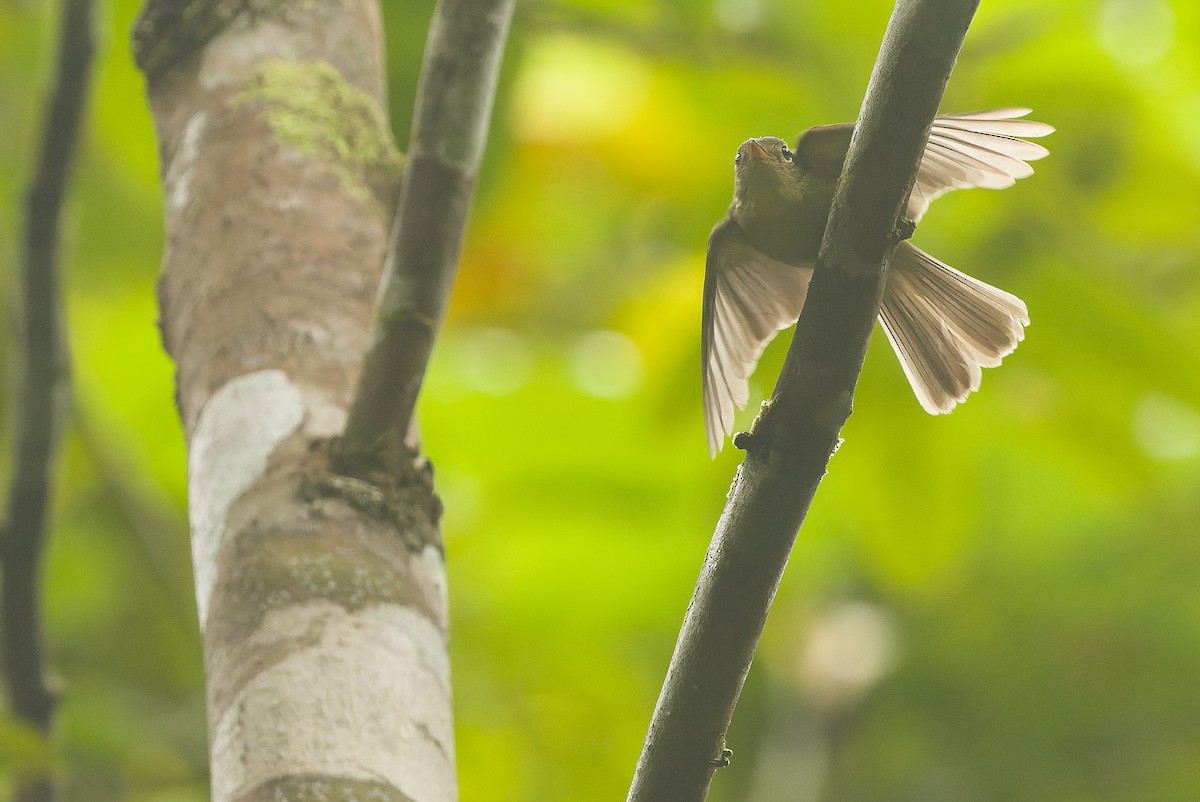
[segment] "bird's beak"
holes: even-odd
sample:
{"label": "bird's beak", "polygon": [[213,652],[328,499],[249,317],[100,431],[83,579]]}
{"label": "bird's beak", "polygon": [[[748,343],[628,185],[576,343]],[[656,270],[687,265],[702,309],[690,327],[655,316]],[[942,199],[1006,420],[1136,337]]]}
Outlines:
{"label": "bird's beak", "polygon": [[757,139],[751,139],[746,142],[746,157],[751,161],[765,161],[770,160],[770,156],[766,149],[761,145]]}

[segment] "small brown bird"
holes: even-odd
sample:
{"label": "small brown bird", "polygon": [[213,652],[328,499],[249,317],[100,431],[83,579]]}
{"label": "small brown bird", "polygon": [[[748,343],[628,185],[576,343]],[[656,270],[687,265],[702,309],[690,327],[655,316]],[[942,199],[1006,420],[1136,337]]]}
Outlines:
{"label": "small brown bird", "polygon": [[[748,380],[762,352],[776,332],[795,323],[803,307],[835,191],[853,131],[853,124],[812,127],[800,135],[793,152],[782,139],[767,136],[745,141],[735,157],[735,194],[726,216],[710,234],[706,263],[702,321],[703,394],[709,451],[715,456],[733,427],[734,407],[744,408],[748,399]],[[920,404],[931,414],[947,413],[980,385],[982,367],[994,367],[1022,341],[1029,319],[1025,304],[1018,297],[961,273],[903,240],[890,261],[879,318]],[[917,223],[933,199],[951,190],[970,187],[1005,188],[1034,172],[1029,162],[1048,156],[1047,149],[1020,137],[1041,137],[1055,131],[1050,125],[1022,119],[1030,109],[1009,108],[936,118],[906,208],[906,218]]]}

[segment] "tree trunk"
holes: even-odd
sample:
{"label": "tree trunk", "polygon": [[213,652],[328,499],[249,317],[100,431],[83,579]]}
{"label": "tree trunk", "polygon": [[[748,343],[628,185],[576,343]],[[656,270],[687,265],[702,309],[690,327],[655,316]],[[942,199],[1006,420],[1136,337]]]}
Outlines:
{"label": "tree trunk", "polygon": [[190,512],[196,591],[205,651],[213,800],[323,799],[446,800],[456,799],[443,550],[437,524],[440,509],[426,462],[411,453],[380,474],[351,479],[330,470],[330,442],[343,428],[363,352],[390,229],[402,162],[383,115],[384,67],[379,8],[373,0],[321,0],[301,4],[150,1],[134,30],[135,57],[145,72],[161,153],[167,243],[160,287],[162,335],[177,370],[177,399],[188,443]]}

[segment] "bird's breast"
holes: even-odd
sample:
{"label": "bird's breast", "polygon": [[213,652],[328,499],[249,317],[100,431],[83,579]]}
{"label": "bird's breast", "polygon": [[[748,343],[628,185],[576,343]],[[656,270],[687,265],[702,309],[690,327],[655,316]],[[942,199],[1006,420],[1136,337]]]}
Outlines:
{"label": "bird's breast", "polygon": [[826,192],[823,186],[809,186],[801,196],[789,198],[777,196],[769,200],[752,198],[731,208],[731,215],[745,233],[748,240],[754,247],[773,259],[798,266],[810,266],[816,261],[832,201],[832,189]]}

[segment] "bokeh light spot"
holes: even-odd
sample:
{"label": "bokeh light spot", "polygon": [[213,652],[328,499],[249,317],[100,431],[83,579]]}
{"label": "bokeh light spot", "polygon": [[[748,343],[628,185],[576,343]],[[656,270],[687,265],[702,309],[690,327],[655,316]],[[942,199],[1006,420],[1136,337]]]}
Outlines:
{"label": "bokeh light spot", "polygon": [[1161,0],[1107,0],[1101,11],[1098,34],[1101,45],[1116,62],[1132,67],[1146,67],[1160,62],[1170,50],[1174,39],[1174,15],[1169,5]]}
{"label": "bokeh light spot", "polygon": [[576,385],[587,394],[603,398],[624,398],[636,391],[641,383],[643,375],[643,363],[640,349],[630,338],[618,332],[609,330],[598,330],[586,334],[579,339],[571,352],[571,374]]}
{"label": "bokeh light spot", "polygon": [[1135,407],[1132,418],[1133,436],[1139,447],[1150,457],[1161,460],[1174,460],[1192,457],[1200,453],[1200,411],[1176,398],[1158,394],[1149,394],[1142,398]]}
{"label": "bokeh light spot", "polygon": [[514,131],[519,138],[529,141],[552,143],[576,143],[600,140],[629,125],[649,88],[649,76],[644,63],[620,49],[566,36],[557,36],[542,41],[532,46],[516,83]]}
{"label": "bokeh light spot", "polygon": [[852,702],[885,676],[894,663],[897,648],[895,626],[886,611],[875,605],[853,600],[835,606],[816,619],[809,629],[802,659],[802,674],[813,694],[822,703],[836,705]]}
{"label": "bokeh light spot", "polygon": [[523,337],[508,329],[484,327],[466,332],[454,342],[451,355],[455,377],[469,390],[497,396],[509,395],[521,389],[530,381],[533,365],[533,358],[528,345]]}

